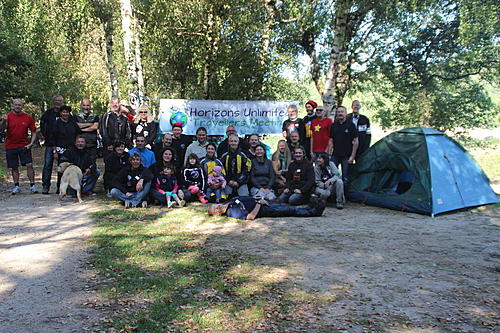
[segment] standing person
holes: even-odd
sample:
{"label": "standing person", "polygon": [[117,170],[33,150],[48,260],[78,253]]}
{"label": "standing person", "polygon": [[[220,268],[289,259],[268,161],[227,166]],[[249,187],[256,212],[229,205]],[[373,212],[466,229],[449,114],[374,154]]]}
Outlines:
{"label": "standing person", "polygon": [[364,153],[370,146],[371,138],[371,131],[369,118],[359,113],[361,106],[360,102],[357,100],[352,101],[352,113],[348,114],[346,118],[348,122],[352,121],[358,131],[358,135],[359,145],[356,153],[356,157],[358,157]]}
{"label": "standing person", "polygon": [[305,149],[302,147],[297,147],[294,151],[295,159],[289,166],[287,174],[287,180],[284,191],[279,197],[279,201],[288,203],[291,205],[298,205],[306,203],[309,199],[314,186],[314,170],[311,162],[305,158]]}
{"label": "standing person", "polygon": [[76,122],[86,140],[86,150],[90,155],[92,160],[95,162],[97,158],[97,134],[99,126],[99,116],[95,115],[92,111],[92,105],[90,99],[84,98],[81,102],[81,106],[80,113],[77,115],[75,117]]}
{"label": "standing person", "polygon": [[124,142],[120,141],[116,141],[113,146],[113,152],[107,155],[104,159],[105,169],[103,179],[104,187],[110,197],[110,191],[112,187],[112,182],[114,177],[118,174],[121,169],[126,168],[130,166],[130,156],[128,152],[125,152],[125,146]]}
{"label": "standing person", "polygon": [[[36,128],[34,120],[31,116],[23,112],[24,102],[20,99],[13,99],[11,106],[12,112],[3,116],[0,124],[0,128],[6,128],[6,139],[5,143],[7,167],[10,168],[14,184],[11,194],[14,195],[21,191],[19,180],[19,164],[27,167],[27,175],[30,182],[30,189],[31,193],[38,193],[35,181],[31,149],[36,139]],[[31,140],[27,140],[31,134]]]}
{"label": "standing person", "polygon": [[128,122],[131,126],[132,124],[133,123],[135,118],[135,114],[129,104],[128,101],[125,100],[121,100],[120,103],[120,112],[123,116],[127,117],[128,121]]}
{"label": "standing person", "polygon": [[[76,138],[81,132],[80,128],[76,123],[74,119],[71,115],[71,107],[65,105],[60,108],[60,117],[56,121],[54,126],[53,131],[50,136],[53,143],[52,150],[54,157],[57,161],[58,165],[61,156],[66,150],[74,145]],[[57,184],[56,193],[59,193],[59,187],[62,174],[58,172],[57,177]]]}
{"label": "standing person", "polygon": [[275,182],[275,174],[272,162],[267,158],[264,146],[259,144],[255,149],[255,157],[252,161],[252,166],[250,174],[250,182],[252,185],[250,192],[252,196],[256,196],[272,201],[276,200],[276,196],[273,189]]}
{"label": "standing person", "polygon": [[272,158],[273,165],[276,176],[275,182],[275,186],[278,192],[281,193],[285,186],[286,182],[286,175],[289,166],[292,160],[291,153],[285,140],[280,140],[277,144],[277,150],[273,153]]}
{"label": "standing person", "polygon": [[[300,137],[298,132],[294,132],[290,134],[289,141],[287,141],[288,147],[291,152],[293,152],[297,147],[301,147],[300,141]],[[295,159],[294,154],[292,154],[292,159]]]}
{"label": "standing person", "polygon": [[299,134],[299,140],[302,145],[302,137],[304,134],[302,120],[301,118],[298,118],[298,113],[297,106],[291,104],[288,108],[288,114],[289,118],[283,122],[282,129],[282,134],[287,140],[287,142],[290,142],[290,134],[296,132]]}
{"label": "standing person", "polygon": [[81,169],[83,175],[82,184],[82,193],[85,195],[93,195],[93,190],[96,184],[100,174],[100,171],[98,170],[94,160],[91,155],[86,149],[86,140],[85,136],[81,135],[77,135],[75,141],[74,146],[70,147],[64,151],[59,160],[59,163],[66,162],[72,163],[77,166]]}
{"label": "standing person", "polygon": [[127,117],[120,113],[120,103],[118,98],[115,97],[111,99],[109,106],[111,111],[106,112],[101,118],[99,126],[99,131],[103,141],[104,153],[105,156],[113,151],[113,143],[118,140],[123,141],[127,147],[131,147],[131,132]]}
{"label": "standing person", "polygon": [[213,192],[216,198],[216,203],[220,203],[222,196],[222,190],[224,190],[227,184],[223,174],[221,166],[214,166],[211,173],[209,174],[207,183],[206,194],[209,199]]}
{"label": "standing person", "polygon": [[303,144],[306,149],[306,154],[309,159],[312,159],[311,148],[312,126],[312,121],[317,117],[315,113],[315,109],[316,109],[318,105],[314,100],[310,100],[305,103],[305,107],[307,114],[302,120],[303,128],[304,132],[303,139]]}
{"label": "standing person", "polygon": [[150,170],[142,166],[141,157],[138,153],[135,153],[130,156],[130,166],[121,170],[120,171],[113,180],[113,187],[110,193],[114,198],[124,202],[125,208],[136,207],[142,202],[142,207],[147,208],[147,201],[143,201],[149,193],[153,176]]}
{"label": "standing person", "polygon": [[172,144],[177,154],[176,158],[178,159],[179,167],[183,167],[184,165],[185,158],[187,147],[193,142],[189,136],[182,134],[183,130],[181,125],[173,125],[172,128],[173,140]]}
{"label": "standing person", "polygon": [[328,117],[326,117],[326,111],[324,106],[318,106],[316,109],[316,114],[317,118],[313,120],[311,125],[312,135],[310,143],[310,150],[312,153],[313,159],[315,160],[319,153],[326,152],[328,151],[330,142],[330,129],[332,124],[332,120]]}
{"label": "standing person", "polygon": [[331,162],[327,153],[318,153],[317,162],[314,167],[316,188],[315,187],[315,192],[319,197],[321,199],[327,201],[329,197],[331,197],[334,192],[336,195],[336,209],[343,209],[345,203],[343,182],[341,178],[340,173],[336,166]]}
{"label": "standing person", "polygon": [[133,123],[131,124],[132,138],[136,138],[138,136],[144,136],[146,140],[146,146],[150,145],[148,148],[152,149],[153,144],[156,137],[157,131],[156,123],[154,121],[149,108],[145,105],[139,106],[136,116]]}
{"label": "standing person", "polygon": [[235,135],[231,135],[228,140],[229,144],[228,152],[224,153],[221,158],[221,162],[223,163],[223,167],[226,172],[227,185],[225,189],[225,194],[229,197],[236,191],[240,195],[249,195],[249,190],[247,184],[248,184],[251,167],[251,160],[238,148],[240,139]]}
{"label": "standing person", "polygon": [[[217,148],[217,155],[220,159],[224,153],[228,152],[229,146],[228,139],[229,141],[229,136],[234,135],[239,136],[235,127],[231,125],[229,125],[226,129],[226,134],[227,138],[220,142]],[[240,138],[238,148],[247,155],[248,149],[249,151],[250,146],[247,140]]]}
{"label": "standing person", "polygon": [[206,146],[208,145],[207,136],[207,132],[206,128],[202,127],[199,127],[196,131],[196,139],[198,140],[193,142],[187,147],[184,162],[184,166],[187,162],[188,156],[192,154],[194,154],[200,159],[202,159],[206,154]]}
{"label": "standing person", "polygon": [[185,205],[185,201],[179,198],[178,192],[183,192],[179,189],[177,177],[175,175],[174,165],[168,164],[160,174],[155,177],[151,191],[151,196],[157,201],[161,204],[166,204],[169,209],[176,201],[179,207],[183,207]]}
{"label": "standing person", "polygon": [[187,156],[187,161],[184,169],[182,173],[183,175],[183,186],[187,189],[189,193],[184,193],[186,198],[190,199],[189,198],[195,195],[201,203],[207,203],[208,201],[204,193],[206,183],[206,179],[203,170],[201,169],[199,159],[196,154],[193,153]]}
{"label": "standing person", "polygon": [[358,145],[358,134],[356,128],[352,122],[346,121],[346,109],[343,105],[337,108],[335,121],[331,127],[330,138],[330,145],[333,149],[333,162],[337,168],[341,164],[342,174],[342,178],[345,184],[347,182],[349,165],[354,163]]}
{"label": "standing person", "polygon": [[45,140],[45,144],[44,163],[42,174],[42,194],[49,194],[51,183],[52,174],[54,158],[53,149],[54,143],[51,138],[55,125],[56,119],[60,117],[60,108],[64,105],[64,101],[63,97],[59,95],[54,95],[52,103],[53,107],[45,111],[41,117],[40,122],[40,131]]}
{"label": "standing person", "polygon": [[146,140],[144,136],[140,135],[135,138],[135,147],[130,150],[129,151],[130,156],[131,155],[135,153],[139,153],[141,155],[142,165],[147,168],[148,168],[153,165],[156,161],[154,153],[146,147]]}

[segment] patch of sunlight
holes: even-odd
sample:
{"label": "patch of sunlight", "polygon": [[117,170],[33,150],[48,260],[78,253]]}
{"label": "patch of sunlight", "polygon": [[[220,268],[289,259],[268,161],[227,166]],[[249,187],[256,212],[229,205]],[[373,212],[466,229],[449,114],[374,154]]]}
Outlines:
{"label": "patch of sunlight", "polygon": [[380,254],[372,254],[374,255],[370,255],[369,258],[373,263],[381,263],[385,261],[383,256]]}
{"label": "patch of sunlight", "polygon": [[495,314],[483,308],[476,306],[469,306],[471,307],[466,307],[464,310],[468,312],[472,315],[476,317],[487,317],[494,316]]}
{"label": "patch of sunlight", "polygon": [[227,274],[235,278],[246,277],[250,277],[259,283],[267,284],[280,282],[288,278],[289,273],[284,269],[279,267],[263,266],[255,266],[248,263],[244,263],[233,267],[229,270],[228,270]]}
{"label": "patch of sunlight", "polygon": [[255,306],[242,310],[237,313],[238,318],[242,323],[247,324],[259,321],[265,318],[265,312],[261,306]]}
{"label": "patch of sunlight", "polygon": [[197,311],[192,315],[192,319],[193,323],[205,328],[209,327],[223,330],[222,322],[223,323],[225,318],[227,314],[227,310],[223,308],[208,308],[210,309],[205,309],[201,311]]}

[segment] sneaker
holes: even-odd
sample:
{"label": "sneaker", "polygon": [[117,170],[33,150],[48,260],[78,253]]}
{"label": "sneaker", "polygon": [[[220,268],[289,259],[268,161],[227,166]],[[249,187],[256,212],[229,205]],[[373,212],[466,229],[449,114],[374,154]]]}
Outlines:
{"label": "sneaker", "polygon": [[341,202],[337,202],[336,204],[336,208],[340,210],[344,208],[344,204]]}
{"label": "sneaker", "polygon": [[179,207],[184,207],[186,203],[185,200],[181,200],[179,203]]}
{"label": "sneaker", "polygon": [[132,206],[130,201],[126,201],[124,202],[125,206],[126,209],[131,207]]}
{"label": "sneaker", "polygon": [[173,206],[174,202],[173,201],[169,201],[168,203],[167,201],[167,208],[171,208]]}
{"label": "sneaker", "polygon": [[19,186],[15,186],[12,190],[11,193],[12,195],[16,195],[16,194],[21,192],[21,188]]}
{"label": "sneaker", "polygon": [[141,205],[142,205],[142,208],[147,208],[148,206],[148,205],[147,201],[143,201]]}
{"label": "sneaker", "polygon": [[42,194],[46,195],[49,194],[49,189],[44,187],[42,191]]}
{"label": "sneaker", "polygon": [[32,185],[30,189],[31,193],[35,194],[38,193],[38,190],[36,185]]}
{"label": "sneaker", "polygon": [[108,198],[112,198],[112,197],[110,189],[109,192],[108,190],[106,195]]}

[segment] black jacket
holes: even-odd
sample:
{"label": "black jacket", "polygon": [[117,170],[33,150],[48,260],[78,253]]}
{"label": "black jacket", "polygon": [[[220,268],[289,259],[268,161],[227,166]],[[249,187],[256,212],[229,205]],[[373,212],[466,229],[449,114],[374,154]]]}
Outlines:
{"label": "black jacket", "polygon": [[114,112],[108,110],[101,118],[99,126],[99,130],[103,143],[104,147],[111,145],[117,140],[122,140],[125,144],[125,146],[130,146],[131,142],[131,131],[130,126],[128,122],[128,118],[120,114],[118,115]]}
{"label": "black jacket", "polygon": [[64,148],[68,148],[73,146],[75,142],[76,136],[82,132],[76,123],[73,118],[70,118],[68,122],[64,122],[60,117],[55,122],[54,126],[51,133],[49,135],[50,141],[52,146],[60,147]]}
{"label": "black jacket", "polygon": [[[221,142],[219,144],[217,148],[217,157],[220,159],[224,153],[228,152],[229,146],[228,141],[228,137]],[[240,138],[239,141],[238,149],[248,155],[249,149],[250,149],[250,145],[246,139]]]}
{"label": "black jacket", "polygon": [[52,136],[56,120],[60,115],[58,111],[57,113],[54,108],[53,108],[46,110],[42,115],[40,119],[40,131],[45,138],[45,145],[48,146],[53,146],[54,144]]}
{"label": "black jacket", "polygon": [[[357,124],[358,137],[359,145],[357,150],[356,155],[359,156],[365,152],[369,148],[371,140],[371,134],[370,123],[369,118],[365,116],[360,114]],[[351,113],[346,116],[346,121],[352,122],[353,115]]]}
{"label": "black jacket", "polygon": [[61,156],[58,163],[67,162],[72,163],[80,168],[83,174],[89,168],[91,173],[94,173],[96,169],[96,166],[90,155],[86,149],[78,149],[74,146],[67,149]]}
{"label": "black jacket", "polygon": [[106,189],[110,189],[113,178],[124,168],[130,167],[130,157],[129,153],[125,152],[120,156],[119,156],[114,152],[107,156],[104,160],[105,168],[104,177],[103,175],[104,186]]}
{"label": "black jacket", "polygon": [[137,123],[132,123],[131,126],[132,137],[135,138],[140,135],[144,136],[146,140],[147,144],[153,145],[155,138],[156,140],[157,128],[156,123],[154,122],[146,123],[141,122]]}
{"label": "black jacket", "polygon": [[142,179],[144,180],[144,185],[147,183],[152,181],[153,176],[150,170],[140,165],[138,169],[133,170],[130,166],[126,168],[121,169],[117,175],[114,178],[112,182],[112,187],[118,189],[124,193],[129,192],[137,192],[136,187],[137,183]]}

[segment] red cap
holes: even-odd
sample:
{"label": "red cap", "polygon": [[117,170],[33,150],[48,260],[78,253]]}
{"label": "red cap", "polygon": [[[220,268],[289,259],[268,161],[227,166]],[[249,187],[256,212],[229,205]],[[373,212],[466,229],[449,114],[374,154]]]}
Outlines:
{"label": "red cap", "polygon": [[317,108],[318,104],[314,101],[312,100],[307,101],[305,104],[310,104],[310,105],[314,107],[312,108]]}

